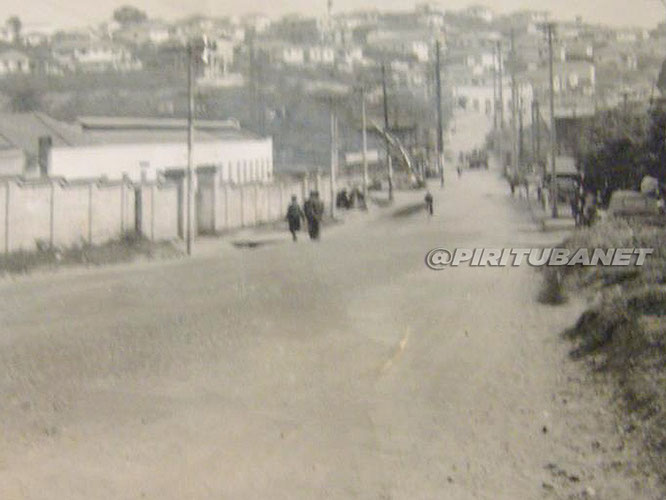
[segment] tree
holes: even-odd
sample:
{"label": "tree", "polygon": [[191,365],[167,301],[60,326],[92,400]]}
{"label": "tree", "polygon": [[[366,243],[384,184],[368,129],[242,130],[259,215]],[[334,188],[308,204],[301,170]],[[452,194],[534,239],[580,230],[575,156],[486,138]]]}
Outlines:
{"label": "tree", "polygon": [[117,9],[113,12],[113,19],[117,22],[123,26],[133,24],[138,24],[147,20],[147,14],[135,7],[126,5],[121,7]]}
{"label": "tree", "polygon": [[42,96],[39,90],[24,83],[6,90],[9,98],[9,107],[12,113],[21,113],[37,111],[41,111],[43,106],[42,100]]}
{"label": "tree", "polygon": [[661,69],[658,76],[657,87],[662,94],[662,95],[666,95],[666,60],[664,60],[662,64]]}
{"label": "tree", "polygon": [[17,44],[20,40],[22,26],[22,22],[18,16],[12,16],[6,21],[6,25],[11,29],[13,40]]}

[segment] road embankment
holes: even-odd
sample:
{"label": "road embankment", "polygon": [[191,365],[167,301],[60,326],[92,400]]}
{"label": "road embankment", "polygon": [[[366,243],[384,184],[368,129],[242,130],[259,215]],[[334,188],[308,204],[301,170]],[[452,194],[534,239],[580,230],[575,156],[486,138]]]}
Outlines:
{"label": "road embankment", "polygon": [[609,219],[594,226],[576,231],[564,242],[564,246],[573,251],[580,249],[642,248],[654,250],[641,267],[633,263],[629,266],[580,266],[544,269],[544,284],[541,294],[544,299],[553,303],[565,301],[567,296],[584,295],[589,304],[576,323],[563,334],[573,343],[571,357],[587,364],[597,380],[610,385],[617,407],[622,434],[628,439],[638,440],[644,455],[641,459],[658,476],[661,483],[666,485],[666,320],[666,229],[640,220]]}

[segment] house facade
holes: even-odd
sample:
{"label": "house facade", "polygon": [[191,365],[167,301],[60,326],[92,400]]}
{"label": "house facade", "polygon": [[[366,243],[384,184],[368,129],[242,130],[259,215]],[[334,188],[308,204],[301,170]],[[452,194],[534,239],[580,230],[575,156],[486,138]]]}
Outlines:
{"label": "house facade", "polygon": [[141,65],[139,61],[135,60],[129,50],[113,42],[90,40],[69,40],[54,44],[52,49],[54,59],[60,64],[71,71],[77,71],[92,72],[112,70],[127,70],[140,69]]}
{"label": "house facade", "polygon": [[31,61],[29,57],[22,52],[12,49],[0,52],[0,76],[27,74],[31,72]]}

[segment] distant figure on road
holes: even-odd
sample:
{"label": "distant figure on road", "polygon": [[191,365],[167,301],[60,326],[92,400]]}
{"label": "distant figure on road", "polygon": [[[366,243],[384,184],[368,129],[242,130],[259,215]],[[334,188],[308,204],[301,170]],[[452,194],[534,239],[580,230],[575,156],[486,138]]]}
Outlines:
{"label": "distant figure on road", "polygon": [[319,198],[319,193],[316,191],[311,191],[310,196],[304,204],[304,212],[308,225],[308,230],[310,238],[313,240],[319,239],[320,233],[320,226],[324,211],[324,207],[323,203]]}
{"label": "distant figure on road", "polygon": [[457,167],[457,172],[459,179],[462,175],[463,169],[461,164],[458,164]]}
{"label": "distant figure on road", "polygon": [[424,199],[425,201],[426,209],[429,215],[432,216],[434,212],[433,209],[433,198],[432,194],[428,191],[427,192]]}
{"label": "distant figure on road", "polygon": [[291,232],[293,241],[296,242],[297,240],[297,233],[301,228],[301,222],[305,217],[304,213],[297,201],[297,197],[292,195],[291,202],[288,208],[286,217],[289,227],[289,231]]}

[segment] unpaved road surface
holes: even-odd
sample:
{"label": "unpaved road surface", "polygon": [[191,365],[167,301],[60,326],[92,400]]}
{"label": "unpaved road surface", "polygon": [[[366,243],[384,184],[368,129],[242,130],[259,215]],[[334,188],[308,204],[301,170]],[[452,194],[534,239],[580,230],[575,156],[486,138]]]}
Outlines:
{"label": "unpaved road surface", "polygon": [[[0,283],[0,498],[57,500],[152,499],[486,499],[597,498],[622,500],[660,498],[635,465],[634,450],[616,437],[612,415],[604,409],[605,397],[581,382],[584,370],[566,359],[566,345],[557,334],[574,319],[581,305],[552,308],[535,303],[539,281],[531,268],[477,269],[462,267],[435,273],[424,266],[424,254],[433,247],[523,247],[547,243],[556,236],[539,233],[493,171],[466,173],[461,179],[450,178],[445,190],[434,187],[436,215],[392,216],[394,209],[383,209],[326,230],[320,243],[281,241],[252,249],[237,249],[225,241],[202,244],[208,250],[188,260],[66,272]],[[399,193],[396,208],[422,201],[423,193]]]}

